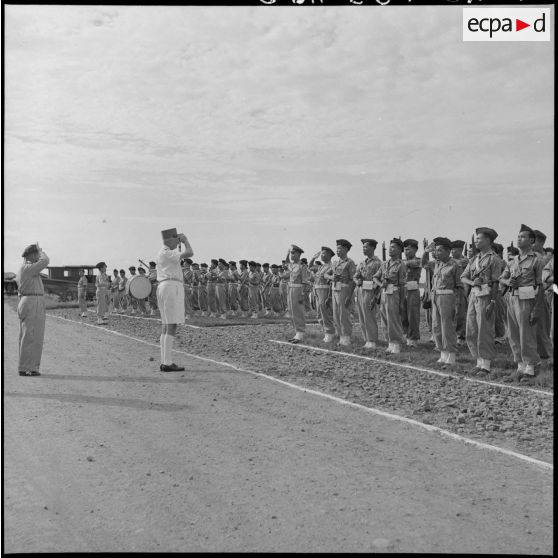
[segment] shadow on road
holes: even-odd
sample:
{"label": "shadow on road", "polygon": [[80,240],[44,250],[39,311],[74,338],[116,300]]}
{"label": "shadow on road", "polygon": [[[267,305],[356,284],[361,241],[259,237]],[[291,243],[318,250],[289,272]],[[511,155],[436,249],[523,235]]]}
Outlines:
{"label": "shadow on road", "polygon": [[12,392],[5,392],[5,397],[28,398],[49,399],[72,403],[87,403],[97,405],[104,405],[120,407],[125,407],[143,410],[165,411],[172,412],[187,410],[192,407],[188,405],[165,403],[156,403],[142,400],[106,397],[100,397],[77,394],[35,394]]}

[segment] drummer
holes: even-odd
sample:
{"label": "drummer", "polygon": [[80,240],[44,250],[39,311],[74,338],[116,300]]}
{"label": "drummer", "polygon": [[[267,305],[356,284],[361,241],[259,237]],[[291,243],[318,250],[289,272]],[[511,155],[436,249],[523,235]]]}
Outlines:
{"label": "drummer", "polygon": [[126,293],[128,301],[128,305],[132,308],[130,314],[136,314],[138,310],[138,300],[134,297],[130,295],[129,290],[130,282],[136,275],[136,267],[134,266],[129,267],[130,277],[128,282],[126,286]]}
{"label": "drummer", "polygon": [[[146,303],[148,299],[149,298],[143,298],[145,299],[140,299],[138,302],[138,307],[141,313],[144,317],[148,315],[148,313]],[[138,267],[138,272],[140,277],[144,277],[147,278],[145,269],[142,267]]]}

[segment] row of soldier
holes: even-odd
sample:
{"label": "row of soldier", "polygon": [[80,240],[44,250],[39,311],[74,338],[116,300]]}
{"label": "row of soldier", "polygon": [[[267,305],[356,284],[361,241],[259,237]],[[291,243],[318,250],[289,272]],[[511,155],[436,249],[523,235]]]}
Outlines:
{"label": "row of soldier", "polygon": [[[510,333],[507,299],[511,296],[510,285],[500,284],[500,278],[516,258],[521,257],[519,247],[509,246],[507,262],[503,258],[503,246],[495,242],[496,232],[485,227],[477,229],[477,238],[467,249],[466,242],[439,237],[432,243],[423,242],[424,254],[418,259],[419,242],[413,239],[393,239],[389,246],[389,260],[383,248],[383,261],[374,255],[378,244],[374,239],[362,239],[364,261],[357,266],[347,255],[352,246],[346,239],[337,240],[336,252],[325,246],[308,261],[301,257],[303,250],[293,245],[281,265],[242,260],[238,262],[215,258],[210,265],[194,263],[190,258],[182,261],[185,296],[185,314],[187,319],[195,315],[225,318],[232,316],[257,318],[263,316],[286,316],[292,318],[295,329],[294,344],[303,339],[307,315],[314,309],[324,332],[324,342],[331,343],[337,335],[341,346],[351,345],[353,312],[356,308],[366,349],[375,349],[378,339],[378,313],[386,333],[389,353],[399,353],[403,343],[413,348],[419,342],[421,306],[426,309],[426,319],[442,365],[455,364],[456,346],[466,342],[477,363],[475,373],[487,373],[495,354],[494,345],[509,340],[513,351],[514,345]],[[101,261],[103,268],[96,285],[106,283],[98,300],[99,323],[105,323],[108,311],[157,315],[157,272],[155,262],[150,262],[147,275],[152,285],[151,295],[142,301],[128,295],[125,270],[115,270],[112,279],[106,276],[106,265]],[[554,277],[546,272],[544,305],[537,303],[537,356],[547,359],[551,353],[549,277]],[[522,225],[521,233],[528,232],[528,253],[531,249],[544,264],[553,263],[552,249],[544,249],[545,235]],[[516,358],[519,372],[532,375],[537,359],[531,354],[524,358]],[[488,264],[472,272],[467,269],[483,255],[481,247],[487,252]],[[489,309],[482,306],[484,296],[477,296],[479,281],[484,281],[490,288],[484,291]],[[421,296],[419,283],[422,269],[426,269],[426,288]],[[454,274],[453,284],[446,276],[450,268]],[[146,269],[139,267],[138,274],[146,276]],[[134,266],[129,268],[131,277],[137,273]],[[489,312],[489,320],[480,315]]]}

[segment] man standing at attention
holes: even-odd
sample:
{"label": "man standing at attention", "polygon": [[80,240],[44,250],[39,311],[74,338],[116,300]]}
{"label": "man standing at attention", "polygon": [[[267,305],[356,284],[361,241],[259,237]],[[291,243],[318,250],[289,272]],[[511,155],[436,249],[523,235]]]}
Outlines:
{"label": "man standing at attention", "polygon": [[81,313],[80,314],[81,317],[87,317],[87,289],[88,283],[87,278],[83,269],[79,270],[79,278],[77,287],[78,297],[78,301]]}
{"label": "man standing at attention", "polygon": [[375,293],[375,286],[373,282],[373,277],[380,268],[382,263],[380,259],[374,255],[375,249],[377,246],[377,241],[373,239],[361,239],[363,246],[363,254],[367,257],[364,261],[358,264],[354,277],[357,290],[357,304],[359,320],[362,332],[365,342],[364,349],[376,349],[376,344],[378,340],[377,305],[372,303]]}
{"label": "man standing at attention", "polygon": [[44,287],[39,273],[47,267],[50,261],[48,257],[39,247],[38,243],[29,246],[23,251],[22,255],[24,262],[16,276],[18,287],[19,302],[17,311],[20,322],[19,343],[19,355],[18,368],[20,376],[40,376],[39,371],[44,339],[45,323],[46,318],[44,296]]}
{"label": "man standing at attention", "polygon": [[[157,301],[161,316],[162,331],[160,339],[161,347],[161,363],[160,368],[161,372],[183,371],[185,367],[180,367],[172,362],[172,348],[178,324],[183,323],[185,318],[183,276],[180,261],[193,256],[193,251],[185,235],[181,233],[177,235],[177,230],[175,228],[162,231],[163,246],[157,256],[156,261],[158,286],[157,293]],[[184,243],[184,251],[180,253],[177,249],[179,243]]]}
{"label": "man standing at attention", "polygon": [[405,263],[407,270],[407,275],[403,301],[402,324],[406,340],[407,346],[416,347],[420,338],[420,305],[421,307],[419,284],[422,268],[420,259],[416,255],[418,248],[418,241],[413,239],[408,239],[403,242],[405,257]]}
{"label": "man standing at attention", "polygon": [[[467,298],[463,286],[460,281],[459,283],[456,298],[456,322],[457,344],[459,346],[463,345],[465,341],[466,329]],[[451,243],[451,256],[459,265],[461,270],[460,275],[464,272],[469,262],[468,258],[463,255],[463,249],[466,243],[462,240],[456,240]]]}
{"label": "man standing at attention", "polygon": [[316,271],[314,277],[314,288],[316,295],[316,309],[323,329],[324,335],[323,342],[330,343],[334,340],[335,326],[333,318],[331,282],[324,275],[331,270],[331,260],[334,255],[333,249],[322,245],[321,251],[316,253],[310,261],[311,268],[317,257],[321,257],[323,264]]}
{"label": "man standing at attention", "polygon": [[498,235],[493,229],[485,227],[476,228],[475,246],[478,253],[469,263],[461,276],[462,283],[471,286],[468,304],[466,328],[466,338],[468,347],[472,356],[478,361],[472,374],[485,374],[490,372],[491,362],[496,355],[494,342],[495,324],[495,299],[497,294],[500,265],[492,248],[492,244]]}
{"label": "man standing at attention", "polygon": [[348,240],[342,239],[336,240],[336,252],[339,259],[333,264],[329,272],[323,275],[333,283],[333,314],[336,331],[340,338],[339,344],[343,346],[349,346],[351,343],[352,325],[349,307],[350,308],[355,286],[353,279],[354,274],[356,270],[356,264],[347,255],[352,245]]}
{"label": "man standing at attention", "polygon": [[402,261],[401,256],[403,249],[403,243],[399,238],[395,238],[390,242],[389,251],[389,260],[382,263],[380,268],[374,276],[374,282],[381,287],[381,305],[380,310],[381,316],[387,335],[388,346],[386,353],[399,354],[403,338],[403,331],[401,317],[403,307],[404,291],[407,275],[406,263]]}

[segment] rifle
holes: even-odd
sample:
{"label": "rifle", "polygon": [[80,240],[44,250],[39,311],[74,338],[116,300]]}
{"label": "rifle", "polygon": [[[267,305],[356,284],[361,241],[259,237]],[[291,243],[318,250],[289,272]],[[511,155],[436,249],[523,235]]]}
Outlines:
{"label": "rifle", "polygon": [[[426,276],[426,287],[422,297],[422,307],[426,310],[427,314],[427,323],[431,324],[431,310],[432,306],[431,299],[431,290],[432,286],[431,284],[432,276],[431,278],[432,273],[428,266],[425,268]],[[423,240],[423,248],[425,251],[428,246],[428,242],[425,237]]]}
{"label": "rifle", "polygon": [[385,263],[386,259],[386,248],[385,241],[382,241],[382,259]]}

